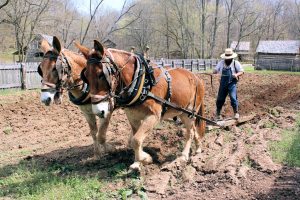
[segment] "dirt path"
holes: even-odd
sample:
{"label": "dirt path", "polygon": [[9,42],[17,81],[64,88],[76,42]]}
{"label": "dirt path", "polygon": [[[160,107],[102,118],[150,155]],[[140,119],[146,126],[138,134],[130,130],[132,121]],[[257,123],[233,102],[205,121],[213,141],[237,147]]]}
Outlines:
{"label": "dirt path", "polygon": [[[145,167],[142,174],[145,178],[145,188],[150,199],[290,199],[295,199],[300,197],[300,169],[286,167],[273,163],[268,152],[267,142],[280,139],[280,132],[287,128],[293,127],[295,123],[296,113],[300,111],[300,76],[284,75],[265,75],[245,74],[239,83],[239,91],[240,111],[243,116],[252,113],[257,114],[256,118],[250,123],[225,131],[217,130],[208,133],[203,142],[203,152],[201,156],[193,156],[187,166],[169,170],[161,171],[161,167],[174,159],[182,147],[183,135],[183,128],[170,122],[164,122],[155,128],[152,134],[145,141],[146,150],[154,157],[154,164]],[[106,156],[99,162],[89,160],[93,156],[92,147],[92,140],[88,133],[88,126],[77,107],[69,103],[65,96],[64,103],[58,106],[44,107],[39,101],[39,92],[31,92],[19,95],[0,96],[0,167],[16,164],[22,159],[33,160],[46,166],[53,162],[77,165],[79,173],[84,173],[89,170],[95,173],[101,171],[105,174],[109,167],[117,163],[124,163],[127,167],[133,162],[133,153],[126,146],[130,130],[126,117],[122,110],[117,110],[113,115],[108,132],[108,140],[118,148],[116,152]],[[216,90],[218,83],[218,78],[214,78],[214,90],[211,89],[210,82],[207,76],[202,75],[207,82],[206,99],[207,116],[212,117],[214,113]],[[225,107],[225,116],[233,115],[228,100]],[[110,189],[114,190],[124,187],[126,183],[112,185]],[[270,127],[270,122],[275,125]]]}

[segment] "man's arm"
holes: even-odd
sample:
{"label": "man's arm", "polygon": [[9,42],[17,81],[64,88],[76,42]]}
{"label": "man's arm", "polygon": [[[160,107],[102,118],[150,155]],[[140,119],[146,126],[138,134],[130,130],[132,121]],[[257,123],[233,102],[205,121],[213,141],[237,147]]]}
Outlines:
{"label": "man's arm", "polygon": [[233,61],[235,62],[235,66],[237,73],[233,74],[234,77],[237,78],[240,76],[244,74],[244,70],[242,66],[239,61]]}
{"label": "man's arm", "polygon": [[220,61],[216,66],[213,71],[213,74],[218,74],[222,65],[222,61]]}

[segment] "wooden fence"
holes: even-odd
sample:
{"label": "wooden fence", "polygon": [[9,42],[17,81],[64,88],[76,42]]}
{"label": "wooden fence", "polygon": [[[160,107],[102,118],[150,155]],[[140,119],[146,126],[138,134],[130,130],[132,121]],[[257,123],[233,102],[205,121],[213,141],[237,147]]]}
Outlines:
{"label": "wooden fence", "polygon": [[278,57],[280,58],[261,58],[257,59],[255,65],[257,70],[279,70],[284,71],[299,72],[300,70],[300,59],[288,59],[282,58]]}
{"label": "wooden fence", "polygon": [[178,67],[189,69],[191,71],[205,71],[205,70],[214,68],[217,65],[218,61],[217,59],[186,59],[182,60],[176,59],[177,60],[171,59],[165,59],[161,60],[154,60],[155,63],[162,66],[169,66],[173,68]]}
{"label": "wooden fence", "polygon": [[40,88],[41,86],[41,79],[37,72],[37,68],[39,63],[17,63],[15,64],[1,64],[0,67],[0,89],[18,88],[27,89],[31,89]]}
{"label": "wooden fence", "polygon": [[[41,87],[41,78],[37,72],[37,68],[39,63],[18,63],[16,64],[0,64],[0,89],[18,88],[27,89],[33,89]],[[155,63],[162,66],[169,66],[173,68],[178,67],[185,68],[191,71],[201,71],[214,68],[213,67],[217,64],[218,60],[214,59],[207,60],[201,59],[192,59],[178,60],[165,59],[163,60],[154,60]]]}

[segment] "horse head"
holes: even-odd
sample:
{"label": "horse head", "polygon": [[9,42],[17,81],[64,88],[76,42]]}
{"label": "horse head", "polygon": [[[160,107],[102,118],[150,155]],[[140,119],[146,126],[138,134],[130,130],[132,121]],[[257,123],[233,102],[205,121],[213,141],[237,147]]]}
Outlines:
{"label": "horse head", "polygon": [[85,69],[81,73],[81,79],[88,83],[90,87],[90,94],[92,105],[92,109],[94,114],[102,118],[106,118],[112,111],[114,107],[114,100],[112,95],[115,91],[117,86],[118,70],[115,64],[112,59],[106,55],[106,51],[102,44],[96,40],[94,40],[94,49],[90,50],[90,49],[79,44],[75,43],[77,47],[86,58],[87,60],[87,65]]}
{"label": "horse head", "polygon": [[70,69],[66,59],[61,53],[62,48],[60,42],[57,37],[54,36],[52,46],[51,48],[46,40],[42,40],[41,44],[41,48],[44,54],[43,60],[38,67],[38,72],[42,79],[41,98],[41,102],[48,106],[53,102],[59,105],[62,101],[62,88],[64,83],[69,75]]}

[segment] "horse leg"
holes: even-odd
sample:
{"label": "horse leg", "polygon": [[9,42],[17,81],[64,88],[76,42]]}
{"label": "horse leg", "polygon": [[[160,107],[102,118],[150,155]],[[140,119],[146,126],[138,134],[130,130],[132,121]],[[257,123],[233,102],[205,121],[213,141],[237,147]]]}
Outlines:
{"label": "horse leg", "polygon": [[143,141],[149,132],[152,131],[153,127],[157,124],[159,120],[157,116],[155,115],[149,115],[151,116],[146,116],[141,122],[139,127],[138,127],[136,132],[132,138],[132,146],[134,150],[135,156],[135,161],[130,167],[130,169],[135,170],[140,170],[141,168],[141,163],[144,164],[148,164],[152,163],[152,157],[147,153],[143,151],[142,145]]}
{"label": "horse leg", "polygon": [[130,125],[132,129],[132,130],[128,139],[128,148],[132,148],[132,140],[133,136],[137,131],[137,126],[138,128],[137,124],[133,123],[130,121],[129,120],[130,124]]}
{"label": "horse leg", "polygon": [[100,155],[99,149],[98,147],[98,143],[96,137],[97,139],[96,135],[98,131],[97,127],[96,118],[94,114],[90,114],[86,112],[85,113],[82,109],[82,111],[88,123],[90,130],[90,135],[92,136],[94,145],[94,155],[97,159]]}
{"label": "horse leg", "polygon": [[[98,132],[96,136],[97,143],[99,144],[98,149],[103,153],[106,153],[114,151],[116,149],[113,146],[107,143],[106,142],[106,137],[107,129],[109,125],[109,123],[110,119],[112,115],[111,113],[105,118],[100,118]],[[104,151],[102,151],[100,150],[103,146],[104,147]]]}
{"label": "horse leg", "polygon": [[[196,154],[200,154],[201,152],[201,141],[205,134],[206,124],[207,123],[203,120],[199,119],[198,118],[195,122],[196,129],[195,136],[196,151]],[[199,115],[205,117],[204,114],[205,114],[204,109],[204,104],[202,101],[200,108],[198,112]]]}
{"label": "horse leg", "polygon": [[194,138],[196,130],[194,122],[195,121],[194,119],[190,119],[186,114],[182,114],[181,116],[180,114],[180,118],[184,124],[186,128],[185,139],[185,145],[180,158],[178,159],[181,159],[185,161],[188,161],[192,142]]}

